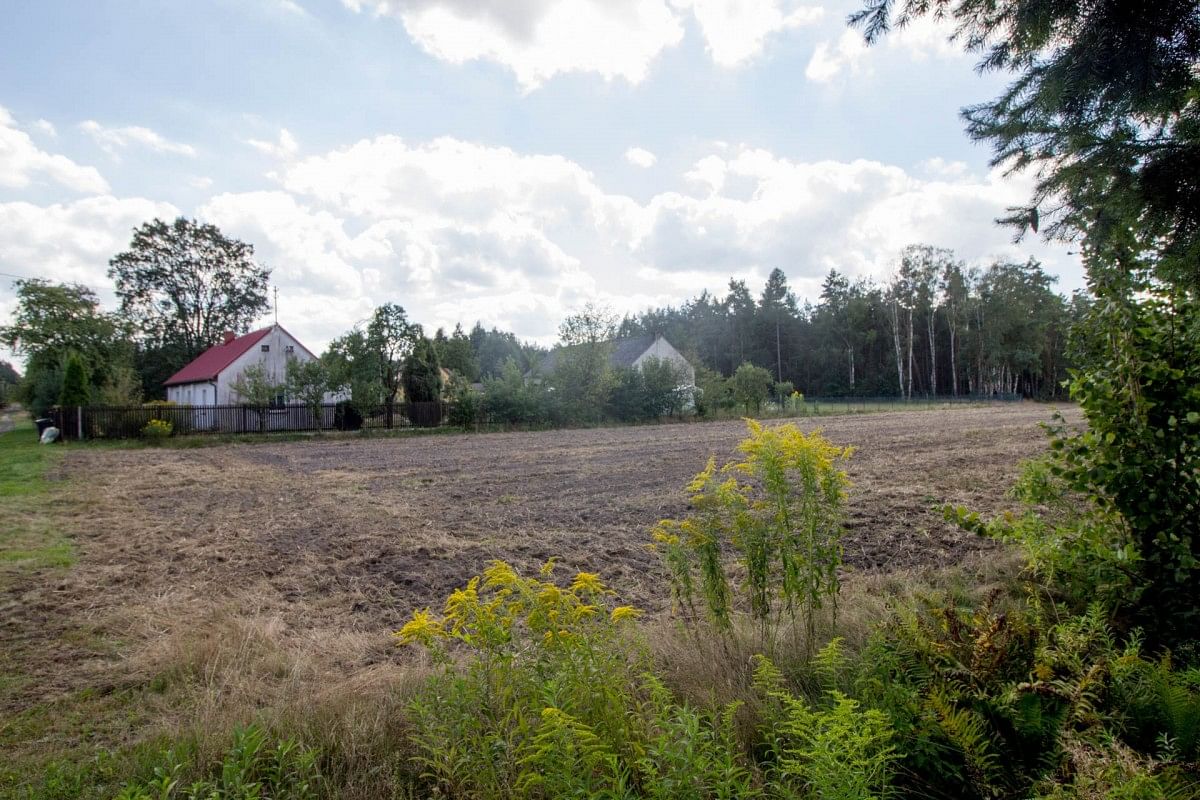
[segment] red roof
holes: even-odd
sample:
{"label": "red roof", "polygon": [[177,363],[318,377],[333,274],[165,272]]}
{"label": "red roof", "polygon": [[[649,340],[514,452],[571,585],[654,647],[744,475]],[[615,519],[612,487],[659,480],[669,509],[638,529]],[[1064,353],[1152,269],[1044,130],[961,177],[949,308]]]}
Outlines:
{"label": "red roof", "polygon": [[164,386],[190,383],[215,381],[219,373],[229,366],[269,333],[272,328],[268,327],[238,337],[227,343],[215,345],[204,352],[165,381]]}

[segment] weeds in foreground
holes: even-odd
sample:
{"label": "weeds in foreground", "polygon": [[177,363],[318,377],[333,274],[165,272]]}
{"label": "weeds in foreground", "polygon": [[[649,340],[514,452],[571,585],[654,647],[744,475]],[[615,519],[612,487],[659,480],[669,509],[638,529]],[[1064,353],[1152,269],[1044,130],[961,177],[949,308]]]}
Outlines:
{"label": "weeds in foreground", "polygon": [[744,458],[718,469],[714,457],[688,486],[695,514],[685,520],[662,520],[653,531],[654,544],[667,568],[676,600],[687,612],[690,625],[701,625],[703,615],[724,635],[732,632],[734,582],[723,554],[731,547],[744,574],[741,583],[751,617],[759,627],[761,640],[772,653],[781,622],[803,620],[808,642],[815,637],[815,615],[827,602],[836,605],[841,561],[842,510],[848,480],[838,465],[850,456],[851,449],[834,446],[817,431],[807,435],[792,424],[771,428],[747,419],[750,436],[738,446]]}
{"label": "weeds in foreground", "polygon": [[755,704],[775,711],[757,718],[749,742],[739,734],[740,702],[704,711],[681,702],[656,675],[633,628],[636,612],[626,606],[610,607],[610,592],[595,575],[581,573],[565,588],[550,580],[551,563],[538,578],[525,578],[498,561],[447,599],[443,616],[419,610],[398,634],[403,643],[424,645],[443,668],[411,707],[422,777],[442,796],[468,798],[784,798],[814,796],[845,800],[869,800],[883,795],[891,773],[890,728],[886,716],[834,691],[817,706],[788,691],[778,670],[763,656],[758,657]]}
{"label": "weeds in foreground", "polygon": [[282,739],[272,742],[262,728],[253,725],[234,730],[232,743],[219,762],[200,769],[201,775],[191,781],[189,773],[195,766],[172,750],[163,753],[161,763],[153,767],[153,777],[144,782],[126,785],[117,796],[115,800],[260,800],[267,797],[273,800],[312,800],[318,796],[319,780],[316,751],[303,748],[292,739]]}

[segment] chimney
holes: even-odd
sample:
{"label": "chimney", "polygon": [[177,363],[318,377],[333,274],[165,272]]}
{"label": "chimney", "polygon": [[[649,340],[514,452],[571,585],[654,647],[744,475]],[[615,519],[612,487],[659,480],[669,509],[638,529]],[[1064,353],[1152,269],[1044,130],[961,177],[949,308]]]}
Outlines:
{"label": "chimney", "polygon": [[222,344],[226,345],[232,342],[236,338],[236,334],[231,331],[225,331],[223,334],[223,340]]}

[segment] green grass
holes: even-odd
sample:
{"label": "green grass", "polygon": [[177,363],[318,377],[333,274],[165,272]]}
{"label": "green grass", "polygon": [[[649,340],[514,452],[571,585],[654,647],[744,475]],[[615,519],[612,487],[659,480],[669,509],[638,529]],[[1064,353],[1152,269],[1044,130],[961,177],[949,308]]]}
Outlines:
{"label": "green grass", "polygon": [[45,513],[46,504],[55,502],[56,484],[46,476],[61,459],[62,447],[40,445],[33,424],[27,420],[19,420],[14,430],[0,434],[0,586],[8,585],[19,573],[47,568],[65,568],[74,563],[74,548],[70,540],[52,521],[52,515]]}

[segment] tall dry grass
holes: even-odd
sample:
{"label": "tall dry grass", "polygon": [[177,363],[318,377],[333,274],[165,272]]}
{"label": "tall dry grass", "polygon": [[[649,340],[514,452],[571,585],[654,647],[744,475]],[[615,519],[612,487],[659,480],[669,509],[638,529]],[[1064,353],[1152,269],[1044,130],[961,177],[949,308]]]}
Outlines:
{"label": "tall dry grass", "polygon": [[1019,592],[1022,563],[1018,553],[1005,551],[969,560],[953,567],[900,571],[883,574],[849,574],[843,577],[835,614],[829,607],[819,612],[813,641],[809,640],[802,624],[784,627],[772,648],[760,640],[757,626],[742,614],[730,635],[723,636],[711,626],[689,626],[667,616],[647,621],[641,629],[662,678],[681,699],[695,706],[718,707],[739,700],[752,714],[756,702],[752,682],[755,653],[768,653],[777,666],[796,681],[793,688],[814,698],[821,690],[821,682],[811,667],[812,655],[835,638],[840,638],[846,654],[852,656],[862,651],[880,624],[902,608],[912,608],[920,597],[942,596],[967,606],[993,594]]}
{"label": "tall dry grass", "polygon": [[[195,754],[194,764],[215,763],[228,745],[229,732],[252,722],[283,738],[291,738],[321,752],[321,769],[330,796],[353,799],[404,796],[412,783],[411,754],[405,708],[428,674],[424,666],[398,664],[383,651],[392,644],[379,635],[350,631],[295,631],[280,618],[231,605],[156,618],[143,611],[138,638],[144,643],[126,658],[124,680],[153,689],[141,695],[158,727],[145,736],[187,742]],[[363,653],[372,653],[376,663],[362,664]],[[164,598],[163,607],[172,607],[169,598]]]}

